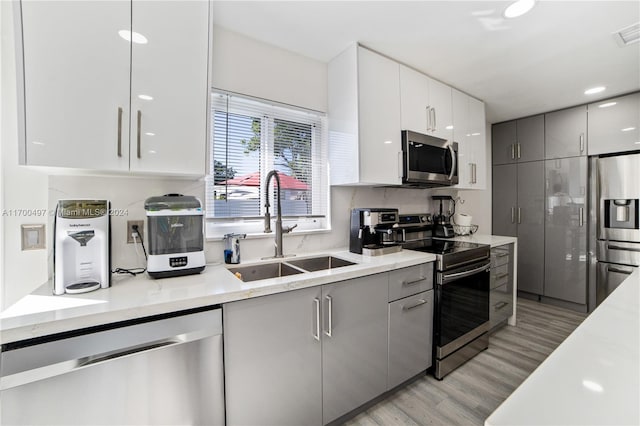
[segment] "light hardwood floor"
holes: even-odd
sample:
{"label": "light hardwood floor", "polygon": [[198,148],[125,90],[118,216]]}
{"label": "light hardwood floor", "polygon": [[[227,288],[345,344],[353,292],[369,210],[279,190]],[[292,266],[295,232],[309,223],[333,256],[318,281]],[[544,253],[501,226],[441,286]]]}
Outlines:
{"label": "light hardwood floor", "polygon": [[506,326],[491,334],[489,348],[439,381],[428,375],[399,390],[347,422],[348,426],[361,425],[483,425],[485,420],[564,339],[583,321],[587,315],[523,299],[518,299],[517,326]]}

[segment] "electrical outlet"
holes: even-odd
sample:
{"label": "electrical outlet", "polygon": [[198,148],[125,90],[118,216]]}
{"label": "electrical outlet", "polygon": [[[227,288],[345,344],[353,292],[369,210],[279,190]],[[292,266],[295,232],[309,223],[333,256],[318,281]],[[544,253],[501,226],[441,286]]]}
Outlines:
{"label": "electrical outlet", "polygon": [[144,220],[129,220],[131,221],[127,221],[127,243],[135,243],[134,239],[131,235],[135,232],[133,228],[135,224],[136,225],[138,226],[138,231],[142,240],[144,237]]}

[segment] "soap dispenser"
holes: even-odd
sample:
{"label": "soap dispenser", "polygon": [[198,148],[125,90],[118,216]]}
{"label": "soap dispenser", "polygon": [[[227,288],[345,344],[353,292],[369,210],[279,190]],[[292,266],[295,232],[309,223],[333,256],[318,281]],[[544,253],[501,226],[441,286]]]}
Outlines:
{"label": "soap dispenser", "polygon": [[230,264],[240,264],[240,238],[246,238],[246,234],[241,234],[231,233],[229,234],[225,234],[223,238],[225,242],[224,257],[225,263]]}

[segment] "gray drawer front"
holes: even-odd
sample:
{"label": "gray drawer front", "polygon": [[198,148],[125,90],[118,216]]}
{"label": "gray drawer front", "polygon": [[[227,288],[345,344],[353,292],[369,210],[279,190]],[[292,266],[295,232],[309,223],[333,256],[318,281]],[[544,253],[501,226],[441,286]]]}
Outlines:
{"label": "gray drawer front", "polygon": [[432,335],[433,303],[433,290],[425,292],[389,303],[389,327],[388,390],[411,378],[430,367],[432,363]]}
{"label": "gray drawer front", "polygon": [[505,320],[511,316],[513,312],[513,294],[509,291],[507,283],[505,285],[492,289],[490,293],[490,326],[492,327]]}
{"label": "gray drawer front", "polygon": [[509,262],[509,251],[508,247],[502,246],[496,247],[491,249],[491,257],[492,267],[495,267],[508,264]]}
{"label": "gray drawer front", "polygon": [[396,270],[390,272],[389,283],[389,301],[393,301],[432,289],[433,289],[433,262]]}
{"label": "gray drawer front", "polygon": [[508,284],[509,280],[509,265],[508,264],[499,266],[495,267],[492,267],[491,272],[491,289],[492,289]]}

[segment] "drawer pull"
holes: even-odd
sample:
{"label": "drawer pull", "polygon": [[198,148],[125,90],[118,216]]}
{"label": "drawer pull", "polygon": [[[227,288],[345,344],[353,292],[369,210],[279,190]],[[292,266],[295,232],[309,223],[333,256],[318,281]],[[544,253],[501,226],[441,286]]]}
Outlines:
{"label": "drawer pull", "polygon": [[412,281],[403,281],[402,285],[405,286],[409,286],[417,284],[425,280],[425,277],[421,277],[417,279]]}
{"label": "drawer pull", "polygon": [[499,253],[495,254],[495,257],[500,258],[508,256],[510,254],[507,252],[505,253]]}
{"label": "drawer pull", "polygon": [[427,303],[427,301],[423,299],[419,299],[418,303],[415,304],[410,306],[405,306],[403,307],[403,311],[408,311],[412,309],[416,308]]}
{"label": "drawer pull", "polygon": [[504,273],[502,274],[498,275],[497,274],[496,279],[499,280],[501,279],[509,276],[509,273]]}
{"label": "drawer pull", "polygon": [[494,305],[494,310],[496,310],[496,311],[501,309],[508,305],[508,303],[503,301],[501,301]]}

